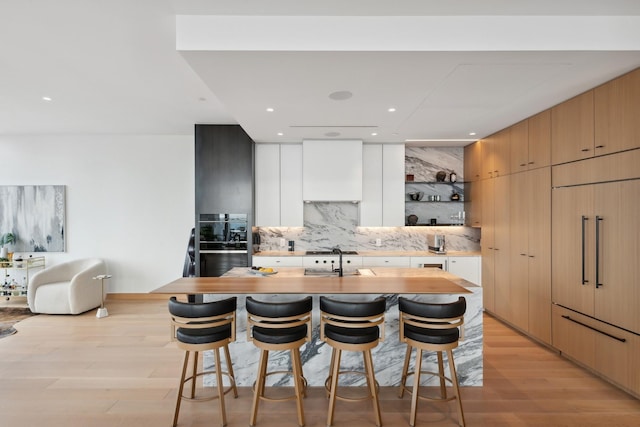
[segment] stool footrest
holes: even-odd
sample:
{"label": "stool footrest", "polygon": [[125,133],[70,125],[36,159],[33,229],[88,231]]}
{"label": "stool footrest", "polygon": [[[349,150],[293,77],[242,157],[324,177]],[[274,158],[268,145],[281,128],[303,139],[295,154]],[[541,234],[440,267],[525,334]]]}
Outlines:
{"label": "stool footrest", "polygon": [[[260,399],[266,401],[277,402],[293,400],[297,399],[295,392],[294,394],[282,397],[277,398],[275,397],[259,396]],[[267,377],[271,375],[277,375],[275,374],[285,375],[289,375],[293,376],[293,372],[289,371],[274,371],[270,372],[267,372],[265,376]],[[303,396],[307,396],[305,392],[308,385],[306,378],[302,375],[301,379],[303,383]],[[252,390],[255,394],[255,388],[256,382],[254,382],[252,386]],[[295,389],[295,384],[290,387]]]}
{"label": "stool footrest", "polygon": [[[444,397],[432,397],[418,394],[418,398],[424,400],[432,401],[445,402],[456,400],[458,396]],[[425,374],[430,375],[433,377],[444,379],[449,385],[453,386],[453,382],[450,378],[432,371],[420,371],[420,375]],[[411,370],[403,379],[405,381],[401,384],[401,388],[410,394],[414,393],[413,392],[413,386],[406,386],[406,379],[416,374]],[[431,386],[438,389],[441,387],[439,385]],[[427,386],[421,386],[424,387],[429,387]]]}
{"label": "stool footrest", "polygon": [[[183,400],[195,402],[203,402],[218,399],[220,398],[217,394],[212,396],[206,397],[196,397],[192,398],[183,394],[179,397]],[[235,381],[233,377],[227,372],[219,372],[223,375],[227,377],[230,381],[229,386],[223,390],[223,394],[225,395],[232,391],[235,391]],[[207,375],[215,375],[217,371],[205,371],[196,373],[195,378]],[[196,380],[193,375],[186,378],[182,383],[186,384],[190,381]],[[235,392],[233,397],[237,398],[237,394]]]}

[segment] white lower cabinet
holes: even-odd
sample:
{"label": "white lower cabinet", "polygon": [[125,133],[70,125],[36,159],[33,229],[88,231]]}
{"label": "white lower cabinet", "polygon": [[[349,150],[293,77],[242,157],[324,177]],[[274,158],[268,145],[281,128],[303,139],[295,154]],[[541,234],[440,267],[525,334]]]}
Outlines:
{"label": "white lower cabinet", "polygon": [[303,267],[303,256],[285,256],[281,257],[275,256],[254,256],[252,259],[252,265],[262,267]]}
{"label": "white lower cabinet", "polygon": [[410,266],[414,268],[422,268],[431,267],[440,268],[477,285],[481,285],[481,274],[480,257],[476,256],[429,256],[425,257],[411,257]]}
{"label": "white lower cabinet", "polygon": [[365,257],[362,257],[362,267],[392,267],[405,268],[410,267],[410,257],[394,256],[385,257],[381,256],[369,256]]}
{"label": "white lower cabinet", "polygon": [[475,284],[481,286],[481,262],[480,257],[461,257],[449,256],[448,269],[447,271],[451,273]]}

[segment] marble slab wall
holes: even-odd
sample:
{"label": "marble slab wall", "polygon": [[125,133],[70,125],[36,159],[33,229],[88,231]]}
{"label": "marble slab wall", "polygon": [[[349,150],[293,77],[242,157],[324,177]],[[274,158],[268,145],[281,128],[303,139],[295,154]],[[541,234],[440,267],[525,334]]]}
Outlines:
{"label": "marble slab wall", "polygon": [[[372,352],[376,378],[381,386],[399,386],[406,348],[405,344],[399,341],[398,294],[380,295],[355,295],[341,294],[326,296],[344,300],[363,301],[382,296],[387,297],[387,310],[385,314],[385,338]],[[461,386],[481,386],[483,382],[483,333],[482,310],[482,287],[472,286],[468,288],[474,293],[464,295],[467,300],[467,311],[465,315],[464,338],[454,352],[456,367]],[[237,385],[242,386],[251,386],[256,379],[259,351],[246,337],[246,324],[245,295],[239,295],[237,303],[237,340],[229,346]],[[319,339],[319,295],[313,295],[314,308],[312,340],[301,348],[304,375],[310,386],[323,386],[328,373],[332,348]],[[291,371],[290,352],[271,352],[268,371]],[[363,364],[361,353],[343,352],[341,370],[362,370]],[[457,300],[458,295],[403,295],[411,299],[434,302],[451,302]],[[255,295],[254,298],[264,301],[289,301],[302,298],[302,295]],[[437,361],[435,353],[426,352],[423,359],[423,370],[432,371],[437,370]],[[291,377],[275,375],[269,378],[268,385],[292,386]],[[364,377],[357,375],[340,378],[345,385],[358,386],[366,385]],[[206,352],[204,358],[205,369],[214,370],[214,358],[212,352]],[[231,295],[205,295],[205,301],[223,299]],[[436,385],[434,377],[423,376],[423,385]],[[216,383],[214,375],[205,377],[205,385],[212,386]]]}
{"label": "marble slab wall", "polygon": [[[345,202],[317,202],[304,205],[304,227],[261,227],[256,231],[260,234],[261,244],[253,249],[257,251],[278,251],[287,249],[280,246],[280,239],[295,241],[296,251],[330,249],[337,246],[344,250],[428,251],[426,240],[427,233],[438,233],[446,235],[447,251],[480,251],[480,229],[461,226],[424,227],[359,227],[359,204]],[[463,196],[463,147],[443,148],[418,147],[407,147],[405,156],[406,174],[414,174],[414,181],[434,182],[436,172],[446,171],[448,178],[453,171],[458,174],[456,184],[406,184],[406,192],[423,191],[427,194],[439,194],[442,200],[448,200],[454,190]],[[435,218],[438,224],[458,223],[463,215],[464,203],[426,203],[406,203],[406,215],[413,214],[418,216],[418,223],[429,223],[431,218]],[[379,237],[383,245],[379,247],[374,244]]]}

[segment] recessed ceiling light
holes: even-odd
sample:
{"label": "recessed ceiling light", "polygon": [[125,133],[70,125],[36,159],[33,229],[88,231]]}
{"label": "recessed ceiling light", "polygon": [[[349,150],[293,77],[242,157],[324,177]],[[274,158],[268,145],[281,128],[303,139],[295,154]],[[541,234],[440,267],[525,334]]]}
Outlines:
{"label": "recessed ceiling light", "polygon": [[274,112],[274,108],[269,107],[265,109],[267,110],[265,111],[270,112]]}
{"label": "recessed ceiling light", "polygon": [[329,98],[333,100],[340,101],[349,99],[353,96],[352,92],[345,90],[341,90],[343,91],[336,91],[329,94]]}
{"label": "recessed ceiling light", "polygon": [[388,112],[395,112],[396,110],[396,108],[392,107],[390,108],[388,108]]}
{"label": "recessed ceiling light", "polygon": [[52,98],[47,96],[43,96],[42,99],[42,100],[47,101],[52,101]]}
{"label": "recessed ceiling light", "polygon": [[277,135],[279,136],[283,136],[283,133],[282,132],[278,132]]}
{"label": "recessed ceiling light", "polygon": [[375,136],[379,135],[375,132],[371,133],[371,136]]}
{"label": "recessed ceiling light", "polygon": [[476,132],[470,132],[469,135],[471,136],[475,136],[476,134]]}

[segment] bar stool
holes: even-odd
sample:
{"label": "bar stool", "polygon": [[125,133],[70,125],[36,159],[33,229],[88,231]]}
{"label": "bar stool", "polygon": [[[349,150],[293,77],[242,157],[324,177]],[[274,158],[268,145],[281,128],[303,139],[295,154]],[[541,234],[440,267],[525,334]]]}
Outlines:
{"label": "bar stool", "polygon": [[[258,301],[249,296],[246,300],[248,341],[252,341],[260,350],[259,366],[256,382],[254,386],[254,395],[249,426],[255,426],[259,404],[260,400],[275,401],[296,400],[298,418],[298,422],[301,427],[305,424],[302,399],[305,395],[306,381],[303,375],[300,353],[300,347],[311,339],[311,321],[312,301],[311,297],[291,302],[266,302]],[[275,374],[292,374],[295,394],[281,398],[269,397],[265,396],[265,389],[266,377]],[[269,351],[282,351],[288,349],[291,353],[290,359],[293,371],[275,371],[267,372]]]}
{"label": "bar stool", "polygon": [[[333,348],[331,359],[330,372],[325,384],[329,397],[329,406],[327,422],[327,426],[332,426],[336,399],[348,401],[372,400],[376,425],[380,427],[382,424],[378,396],[378,387],[375,377],[371,352],[384,338],[384,315],[386,307],[386,301],[385,297],[379,297],[372,301],[364,302],[353,302],[341,301],[322,296],[320,299],[321,323],[320,327],[321,339]],[[338,395],[338,377],[343,374],[356,374],[365,375],[369,392],[366,396],[358,398],[347,397]],[[362,352],[364,361],[364,372],[354,371],[340,371],[340,363],[342,351],[355,351]]]}
{"label": "bar stool", "polygon": [[[177,301],[176,297],[171,297],[168,304],[168,308],[171,315],[172,330],[171,335],[172,340],[177,342],[178,348],[185,350],[185,354],[173,422],[173,427],[177,425],[181,401],[185,400],[198,401],[206,401],[218,399],[221,417],[221,425],[226,426],[226,413],[224,399],[225,394],[233,390],[234,397],[238,397],[228,344],[235,341],[236,297],[232,297],[224,300],[204,303],[188,303]],[[217,396],[196,397],[196,381],[198,376],[216,374]],[[215,357],[215,371],[198,371],[198,353],[207,350],[213,350]],[[223,372],[219,353],[220,347],[224,349],[226,365],[228,372]],[[186,378],[190,352],[193,352],[192,375]],[[191,391],[189,396],[183,395],[184,385],[191,380]],[[222,374],[230,380],[230,385],[225,391],[223,383]]]}
{"label": "bar stool", "polygon": [[[399,397],[402,398],[405,390],[412,394],[410,421],[410,426],[415,427],[418,397],[425,400],[446,401],[456,400],[460,425],[464,427],[465,423],[459,387],[452,350],[457,347],[459,340],[463,338],[463,330],[464,316],[466,309],[466,301],[464,297],[460,297],[456,302],[443,304],[418,302],[399,296],[400,324],[400,341],[407,343],[407,349],[402,374]],[[421,374],[429,374],[440,379],[440,397],[428,397],[419,395]],[[422,357],[423,351],[437,351],[438,372],[421,371]],[[443,354],[446,350],[450,369],[450,378],[445,376],[443,362]],[[417,352],[415,362],[414,371],[408,372],[411,353],[414,347]],[[455,396],[447,397],[446,382],[452,385]],[[405,385],[407,377],[414,375],[413,388],[409,388]]]}

